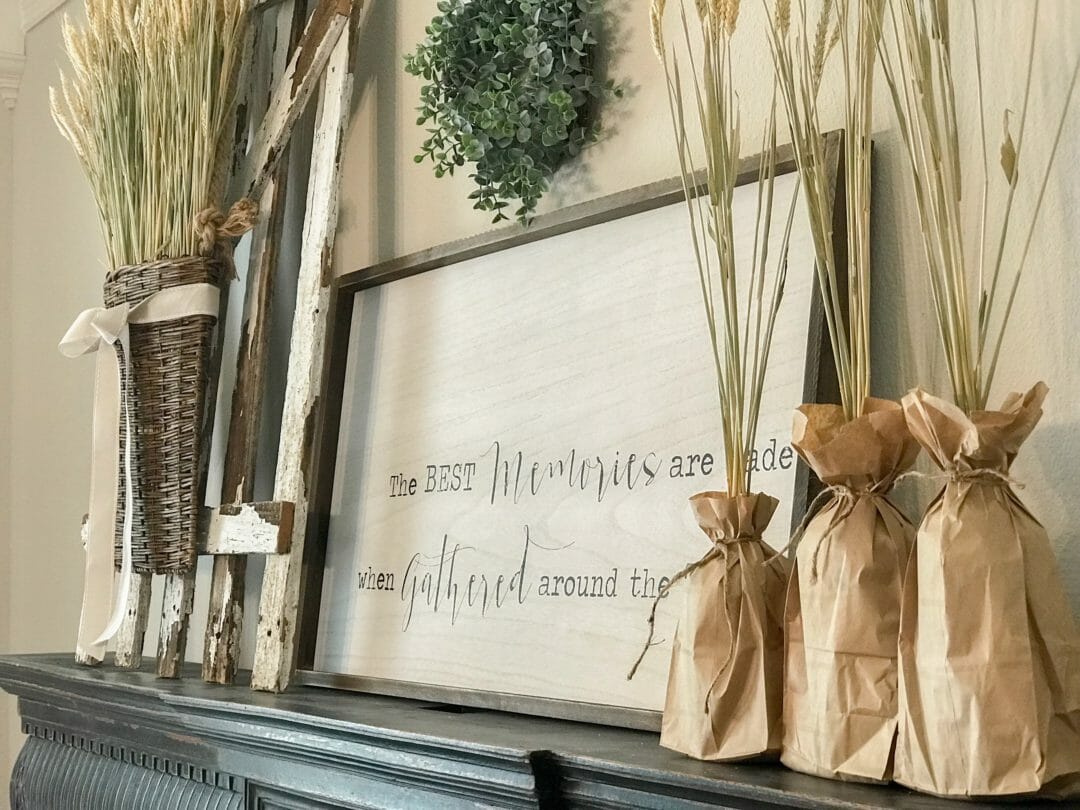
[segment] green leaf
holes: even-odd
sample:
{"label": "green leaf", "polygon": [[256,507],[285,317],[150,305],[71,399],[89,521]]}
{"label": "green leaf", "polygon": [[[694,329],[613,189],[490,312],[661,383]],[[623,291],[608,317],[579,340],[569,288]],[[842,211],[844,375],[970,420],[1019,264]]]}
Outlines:
{"label": "green leaf", "polygon": [[598,0],[437,0],[438,13],[426,28],[427,38],[404,60],[405,71],[422,79],[417,126],[428,124],[428,136],[415,162],[431,158],[436,176],[441,177],[468,163],[474,188],[469,195],[475,209],[496,212],[496,222],[507,219],[508,200],[517,200],[516,219],[528,223],[554,172],[596,137],[593,105],[596,101],[618,95],[618,87],[593,79],[591,54],[601,6]]}

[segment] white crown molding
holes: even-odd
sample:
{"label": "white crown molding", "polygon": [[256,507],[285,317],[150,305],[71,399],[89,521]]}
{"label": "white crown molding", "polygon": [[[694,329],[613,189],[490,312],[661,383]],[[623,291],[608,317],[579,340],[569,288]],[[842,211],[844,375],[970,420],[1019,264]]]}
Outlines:
{"label": "white crown molding", "polygon": [[29,31],[41,22],[53,12],[64,4],[65,0],[20,0],[22,23],[22,29],[24,33]]}
{"label": "white crown molding", "polygon": [[0,52],[0,100],[8,110],[14,109],[17,98],[25,61],[23,55],[6,52]]}
{"label": "white crown molding", "polygon": [[21,20],[16,20],[15,15],[5,12],[4,19],[0,20],[0,102],[9,110],[15,108],[25,63],[25,51],[24,38],[26,34],[64,4],[65,0],[6,0],[13,6],[17,6],[20,12]]}

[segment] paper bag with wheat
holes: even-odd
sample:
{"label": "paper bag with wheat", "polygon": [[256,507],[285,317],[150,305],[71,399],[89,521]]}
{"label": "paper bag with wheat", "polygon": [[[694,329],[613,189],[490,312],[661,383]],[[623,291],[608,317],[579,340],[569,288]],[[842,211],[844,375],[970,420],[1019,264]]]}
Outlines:
{"label": "paper bag with wheat", "polygon": [[951,796],[981,796],[1076,791],[1080,786],[1080,639],[1046,531],[1016,496],[1009,470],[1021,446],[1040,419],[1047,388],[1041,382],[1024,395],[1010,394],[1000,410],[965,414],[959,407],[917,389],[903,399],[911,430],[946,476],[946,485],[927,510],[919,529],[906,583],[900,643],[901,674],[900,683],[901,720],[896,767],[897,781],[922,791]]}
{"label": "paper bag with wheat", "polygon": [[720,492],[704,492],[690,498],[691,506],[700,526],[714,547],[707,559],[687,577],[684,608],[674,639],[660,744],[702,760],[734,761],[780,751],[783,644],[782,617],[788,562],[775,556],[761,538],[779,501],[761,493],[732,497]]}
{"label": "paper bag with wheat", "polygon": [[[702,760],[739,760],[777,752],[780,742],[782,651],[782,603],[788,564],[771,553],[760,537],[778,504],[775,498],[751,490],[749,457],[754,444],[773,333],[785,283],[788,249],[797,198],[774,200],[777,161],[775,109],[764,126],[763,151],[757,170],[759,189],[752,255],[736,257],[733,200],[740,173],[739,111],[732,78],[733,48],[739,2],[696,4],[697,22],[691,25],[685,6],[681,10],[684,53],[670,47],[663,34],[664,0],[653,0],[650,19],[655,50],[664,68],[684,192],[717,381],[727,483],[725,492],[704,492],[690,499],[696,520],[713,545],[702,558],[684,568],[663,587],[650,616],[650,641],[657,604],[674,585],[685,584],[686,602],[674,639],[660,744]],[[699,135],[705,146],[705,192],[700,191],[701,177],[693,171],[694,142]],[[784,226],[773,228],[774,204],[786,215]],[[696,127],[690,127],[686,110],[697,110]],[[701,52],[700,66],[686,55],[690,52]],[[693,69],[686,80],[682,72],[687,64]]]}
{"label": "paper bag with wheat", "polygon": [[[806,190],[810,223],[814,236],[819,286],[842,405],[802,405],[795,417],[794,446],[826,486],[824,507],[809,520],[799,543],[786,608],[785,720],[782,761],[796,770],[834,778],[885,782],[890,777],[896,725],[896,650],[902,579],[913,528],[887,497],[895,478],[912,465],[919,449],[907,431],[899,404],[870,398],[870,248],[871,146],[876,57],[885,7],[884,0],[839,0],[821,3],[815,23],[807,5],[777,0],[768,33],[779,89],[785,105],[798,169]],[[843,78],[845,128],[841,145],[843,196],[839,197],[817,103],[829,63],[837,54]],[[834,244],[834,223],[841,217],[846,223],[845,244]]]}
{"label": "paper bag with wheat", "polygon": [[827,487],[818,498],[826,502],[806,524],[796,552],[796,561],[787,592],[786,615],[784,730],[782,762],[795,770],[829,777],[869,781],[890,780],[897,711],[897,637],[899,629],[902,581],[915,528],[887,497],[895,479],[912,465],[920,449],[908,431],[901,406],[888,400],[867,399],[861,417],[848,422],[839,406],[804,405],[795,414],[794,447]]}
{"label": "paper bag with wheat", "polygon": [[[970,4],[971,30],[952,24],[949,3],[895,0],[890,38],[883,43],[883,66],[900,124],[928,266],[931,296],[952,387],[953,403],[914,390],[902,401],[910,430],[942,471],[946,484],[921,521],[905,582],[900,641],[900,723],[895,774],[898,782],[930,793],[961,797],[1076,792],[1080,787],[1080,639],[1045,530],[1017,498],[1009,470],[1021,446],[1040,419],[1047,388],[1040,383],[1025,395],[1010,394],[999,411],[987,407],[1012,309],[1080,74],[1080,60],[1075,55],[1066,97],[1045,166],[1032,172],[1024,149],[1038,27],[1038,4],[1010,6],[1031,17],[1026,78],[1017,139],[1013,139],[1007,112],[998,173],[988,158],[980,56],[980,4]],[[973,30],[983,180],[981,195],[961,186],[971,169],[963,159],[980,153],[961,141],[955,102],[953,39]],[[1020,200],[1031,203],[1025,234],[1012,227]],[[977,211],[981,227],[973,234],[958,226]],[[1017,194],[1020,184],[1041,177],[1040,192]],[[991,220],[987,211],[995,198],[1005,202]],[[986,223],[996,221],[997,236],[989,243]]]}

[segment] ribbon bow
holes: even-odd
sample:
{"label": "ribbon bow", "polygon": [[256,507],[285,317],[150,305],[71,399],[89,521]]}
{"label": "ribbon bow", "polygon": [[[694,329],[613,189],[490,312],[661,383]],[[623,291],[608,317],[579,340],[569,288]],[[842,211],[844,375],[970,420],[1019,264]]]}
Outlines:
{"label": "ribbon bow", "polygon": [[[59,344],[59,351],[69,359],[97,352],[93,421],[90,502],[87,536],[84,598],[78,638],[79,651],[103,660],[106,642],[115,635],[123,621],[129,593],[132,568],[132,532],[134,492],[131,457],[132,431],[130,409],[121,406],[131,398],[131,377],[130,324],[142,324],[198,316],[218,317],[220,290],[212,284],[198,283],[160,290],[133,306],[124,303],[110,308],[99,307],[86,310],[78,316]],[[112,546],[117,510],[117,485],[121,468],[125,480],[121,566],[119,591],[113,599],[113,561]],[[119,432],[122,411],[128,440],[125,444],[122,468],[120,463]],[[100,351],[109,346],[113,351]]]}

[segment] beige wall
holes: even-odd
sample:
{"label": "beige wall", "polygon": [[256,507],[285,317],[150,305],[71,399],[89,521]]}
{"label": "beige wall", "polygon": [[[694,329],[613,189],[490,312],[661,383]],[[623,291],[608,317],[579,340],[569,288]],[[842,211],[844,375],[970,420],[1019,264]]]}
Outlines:
{"label": "beige wall", "polygon": [[[10,535],[8,523],[11,497],[10,438],[12,424],[9,392],[12,387],[10,335],[11,297],[11,209],[12,187],[11,145],[12,113],[0,104],[0,651],[11,649],[9,638],[10,594],[12,575],[10,560]],[[11,757],[9,741],[9,730],[13,725],[14,700],[3,694],[0,698],[0,786],[5,785]],[[6,790],[0,787],[0,807],[7,806]]]}
{"label": "beige wall", "polygon": [[[82,578],[82,555],[78,529],[88,498],[91,362],[65,361],[55,346],[77,311],[99,300],[103,272],[101,240],[90,194],[74,156],[51,123],[48,110],[48,90],[62,57],[58,20],[55,15],[28,34],[26,42],[27,63],[18,103],[12,115],[13,201],[9,241],[13,261],[10,288],[11,354],[9,373],[20,384],[9,386],[11,487],[5,538],[9,548],[9,634],[5,648],[22,652],[71,650],[78,618]],[[9,718],[10,758],[14,758],[19,742],[13,713]]]}
{"label": "beige wall", "polygon": [[[0,339],[0,458],[10,459],[11,480],[0,470],[0,573],[0,650],[67,650],[72,647],[81,591],[82,555],[77,530],[88,492],[91,362],[63,360],[55,344],[76,312],[100,299],[100,239],[90,198],[75,160],[48,118],[47,90],[63,60],[56,16],[29,33],[25,78],[6,144],[5,112],[0,108],[0,324],[11,322],[9,340]],[[400,3],[374,0],[363,35],[354,117],[347,146],[337,267],[342,271],[486,230],[488,218],[468,207],[466,178],[435,180],[428,166],[411,162],[423,135],[414,123],[418,83],[402,71],[402,55],[421,39],[435,1]],[[1080,475],[1080,368],[1071,339],[1080,304],[1075,258],[1080,252],[1080,108],[1076,107],[1020,294],[995,397],[1043,377],[1052,387],[1046,416],[1017,463],[1016,476],[1028,484],[1022,495],[1050,529],[1076,607],[1080,609],[1080,505],[1074,494]],[[944,392],[945,378],[936,336],[927,315],[925,274],[893,120],[883,95],[879,107],[875,187],[874,296],[875,384],[880,394],[896,397],[916,382]],[[668,177],[676,172],[658,69],[649,47],[644,0],[609,0],[617,16],[609,72],[627,86],[626,97],[607,108],[605,140],[557,178],[544,210]],[[1003,104],[1019,107],[1022,40],[1014,17],[1027,18],[1026,5],[996,0],[1004,20],[987,20],[985,54],[995,60],[987,95],[992,137],[996,137]],[[1034,111],[1048,114],[1047,99],[1061,99],[1068,62],[1080,41],[1080,3],[1057,0],[1044,3],[1043,41],[1032,102]],[[744,3],[739,68],[747,126],[760,119],[769,87],[769,68],[758,3]],[[18,738],[13,714],[6,725],[11,746],[6,761],[0,725],[0,781],[6,776]],[[1029,132],[1032,154],[1044,154],[1049,126],[1033,123]],[[924,503],[931,485],[908,485],[910,503]],[[838,98],[827,99],[829,125],[838,124]],[[973,121],[974,93],[962,99],[965,120]],[[3,200],[8,187],[15,204],[7,217]],[[5,245],[11,246],[12,273],[4,269]],[[202,633],[195,627],[189,652],[197,650]],[[200,605],[205,601],[206,576],[200,580]],[[961,51],[957,62],[970,65],[969,52]]]}

